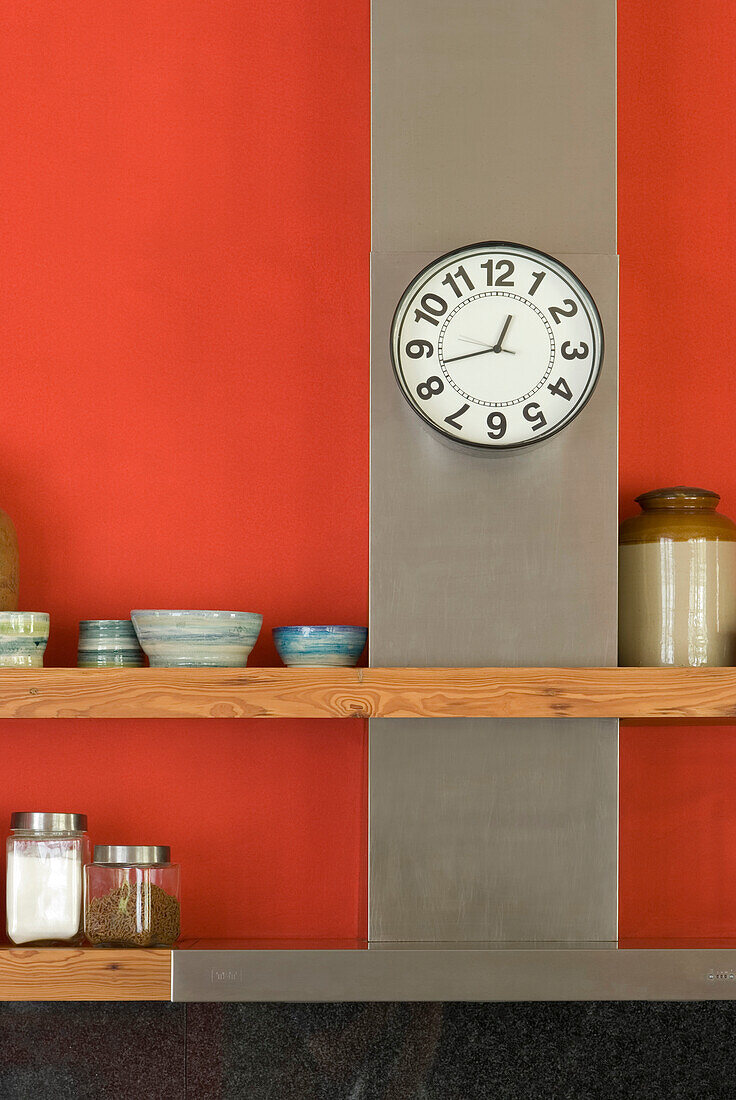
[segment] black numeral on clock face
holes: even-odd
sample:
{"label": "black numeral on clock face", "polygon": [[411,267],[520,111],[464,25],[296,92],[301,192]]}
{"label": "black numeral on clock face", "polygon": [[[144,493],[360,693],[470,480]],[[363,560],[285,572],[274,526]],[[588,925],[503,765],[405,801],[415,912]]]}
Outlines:
{"label": "black numeral on clock face", "polygon": [[439,296],[433,293],[427,293],[422,297],[421,302],[423,310],[415,309],[415,321],[424,320],[436,326],[439,323],[437,319],[447,311],[447,303]]}
{"label": "black numeral on clock face", "polygon": [[469,404],[466,403],[461,406],[461,408],[454,413],[446,417],[445,418],[445,422],[458,430],[462,430],[462,425],[458,422],[459,418],[467,412],[469,408]]}
{"label": "black numeral on clock face", "polygon": [[510,288],[514,286],[511,276],[514,274],[515,266],[512,261],[503,259],[496,261],[491,259],[481,264],[481,268],[486,270],[487,276],[487,286],[505,287]]}
{"label": "black numeral on clock face", "polygon": [[423,400],[428,400],[433,396],[441,394],[444,390],[444,382],[437,376],[431,376],[424,382],[419,384],[416,391],[418,396]]}
{"label": "black numeral on clock face", "polygon": [[579,359],[583,359],[588,355],[589,349],[587,345],[583,340],[577,348],[573,348],[569,341],[565,341],[561,346],[560,350],[562,357],[568,360]]}
{"label": "black numeral on clock face", "polygon": [[578,307],[574,300],[570,299],[565,299],[562,304],[568,308],[566,309],[561,306],[556,306],[550,307],[549,311],[554,323],[559,324],[562,318],[570,318],[576,315],[578,311]]}
{"label": "black numeral on clock face", "polygon": [[532,430],[536,431],[545,426],[547,422],[540,406],[536,402],[531,402],[524,407],[523,412],[523,416],[528,422],[532,424]]}
{"label": "black numeral on clock face", "polygon": [[488,436],[493,439],[500,439],[505,435],[507,427],[507,423],[505,415],[500,412],[493,412],[487,416],[487,424],[489,429]]}
{"label": "black numeral on clock face", "polygon": [[433,346],[429,341],[418,339],[408,342],[405,349],[407,355],[411,358],[416,359],[424,357],[428,358],[432,356],[434,351]]}
{"label": "black numeral on clock face", "polygon": [[462,297],[464,292],[460,288],[458,284],[459,279],[463,279],[467,291],[472,291],[474,286],[464,267],[460,265],[454,275],[449,273],[442,279],[442,284],[449,286],[458,298]]}
{"label": "black numeral on clock face", "polygon": [[546,272],[533,272],[534,280],[528,292],[529,297],[531,297],[535,294],[546,274]]}
{"label": "black numeral on clock face", "polygon": [[572,392],[565,379],[561,377],[554,384],[549,384],[547,388],[553,395],[561,397],[568,401],[572,399]]}

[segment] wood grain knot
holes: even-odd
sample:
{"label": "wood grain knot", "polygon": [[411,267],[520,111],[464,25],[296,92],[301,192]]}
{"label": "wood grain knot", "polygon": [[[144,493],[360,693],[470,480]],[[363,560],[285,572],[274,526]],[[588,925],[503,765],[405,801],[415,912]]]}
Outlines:
{"label": "wood grain knot", "polygon": [[335,697],[333,700],[333,706],[339,711],[341,715],[362,719],[367,719],[373,716],[374,711],[374,707],[370,700],[365,698]]}
{"label": "wood grain knot", "polygon": [[242,712],[235,704],[224,702],[218,702],[211,707],[210,712],[211,716],[217,718],[236,718],[241,716]]}

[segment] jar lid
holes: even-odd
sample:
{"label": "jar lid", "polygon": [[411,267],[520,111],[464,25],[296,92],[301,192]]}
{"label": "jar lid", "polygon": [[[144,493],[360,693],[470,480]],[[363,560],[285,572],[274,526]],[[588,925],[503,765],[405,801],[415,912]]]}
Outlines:
{"label": "jar lid", "polygon": [[636,502],[646,511],[671,508],[703,510],[714,510],[720,500],[720,495],[710,490],[688,486],[675,486],[650,491],[636,497]]}
{"label": "jar lid", "polygon": [[41,833],[57,833],[82,832],[87,829],[87,815],[74,813],[22,812],[12,812],[11,817],[11,829]]}
{"label": "jar lid", "polygon": [[170,862],[170,846],[133,846],[111,845],[94,845],[94,864],[132,865],[165,864]]}

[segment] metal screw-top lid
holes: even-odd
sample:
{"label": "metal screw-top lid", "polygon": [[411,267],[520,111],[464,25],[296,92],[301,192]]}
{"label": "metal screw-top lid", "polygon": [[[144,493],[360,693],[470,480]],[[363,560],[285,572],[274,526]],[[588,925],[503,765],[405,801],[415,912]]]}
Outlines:
{"label": "metal screw-top lid", "polygon": [[94,845],[94,864],[137,865],[166,864],[170,862],[170,846],[133,846],[111,845]]}
{"label": "metal screw-top lid", "polygon": [[12,812],[11,817],[11,829],[39,833],[58,833],[81,832],[87,830],[87,815],[72,813],[22,812]]}

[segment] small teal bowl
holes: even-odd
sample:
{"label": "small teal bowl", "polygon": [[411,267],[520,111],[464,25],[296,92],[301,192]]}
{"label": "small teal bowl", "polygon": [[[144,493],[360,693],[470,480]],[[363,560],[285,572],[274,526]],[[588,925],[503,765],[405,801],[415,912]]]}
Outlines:
{"label": "small teal bowl", "polygon": [[285,665],[292,667],[307,666],[338,667],[351,667],[356,664],[365,646],[368,632],[366,627],[338,625],[317,625],[315,626],[285,626],[274,628],[272,632],[276,648]]}
{"label": "small teal bowl", "polygon": [[255,613],[219,611],[179,610],[133,610],[131,617],[138,639],[152,667],[244,667],[258,637],[262,624],[262,615]]}
{"label": "small teal bowl", "polygon": [[78,660],[77,667],[84,668],[125,667],[142,667],[145,662],[143,652],[139,645],[132,622],[128,620],[83,620],[79,622]]}

